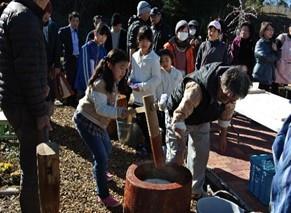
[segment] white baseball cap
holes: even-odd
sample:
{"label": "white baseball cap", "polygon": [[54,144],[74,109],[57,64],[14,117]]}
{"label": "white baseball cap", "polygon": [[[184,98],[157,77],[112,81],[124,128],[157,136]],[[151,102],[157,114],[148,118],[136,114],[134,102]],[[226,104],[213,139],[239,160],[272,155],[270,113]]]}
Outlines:
{"label": "white baseball cap", "polygon": [[221,23],[220,25],[219,21],[215,20],[213,21],[211,21],[208,26],[208,28],[213,27],[220,31],[221,31]]}

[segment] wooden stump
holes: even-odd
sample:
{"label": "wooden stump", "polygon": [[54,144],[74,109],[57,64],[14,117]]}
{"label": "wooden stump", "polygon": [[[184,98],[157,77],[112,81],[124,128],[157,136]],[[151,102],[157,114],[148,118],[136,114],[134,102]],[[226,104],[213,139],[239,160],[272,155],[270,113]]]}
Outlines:
{"label": "wooden stump", "polygon": [[46,143],[42,143],[37,146],[37,160],[38,174],[39,190],[40,202],[42,213],[59,213],[60,187],[60,182],[59,159],[59,146],[54,143],[48,142]]}
{"label": "wooden stump", "polygon": [[[166,165],[157,169],[152,162],[146,161],[133,164],[128,168],[126,175],[126,180],[124,194],[124,199],[123,212],[126,213],[190,213],[191,192],[192,176],[190,171],[183,166],[173,165]],[[148,181],[150,179],[155,180],[159,179],[167,182],[158,183]]]}

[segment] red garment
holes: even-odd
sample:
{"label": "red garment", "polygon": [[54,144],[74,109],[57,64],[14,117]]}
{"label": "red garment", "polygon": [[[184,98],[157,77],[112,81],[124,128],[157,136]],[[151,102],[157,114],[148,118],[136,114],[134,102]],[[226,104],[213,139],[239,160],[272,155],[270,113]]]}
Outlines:
{"label": "red garment", "polygon": [[[188,74],[194,71],[195,67],[195,58],[196,60],[195,50],[190,46],[189,45],[186,49],[186,68],[186,74]],[[164,43],[164,48],[169,50],[172,54],[174,58],[173,59],[173,66],[176,66],[177,62],[176,61],[175,53],[177,50],[178,52],[177,47],[175,42],[170,40],[170,41],[165,44]]]}

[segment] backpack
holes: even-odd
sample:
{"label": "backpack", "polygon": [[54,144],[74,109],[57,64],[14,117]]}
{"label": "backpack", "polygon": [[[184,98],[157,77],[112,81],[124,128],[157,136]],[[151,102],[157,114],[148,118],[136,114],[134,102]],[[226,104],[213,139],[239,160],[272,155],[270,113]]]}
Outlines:
{"label": "backpack", "polygon": [[132,23],[139,19],[137,15],[133,15],[129,18],[128,23],[128,29],[130,27]]}

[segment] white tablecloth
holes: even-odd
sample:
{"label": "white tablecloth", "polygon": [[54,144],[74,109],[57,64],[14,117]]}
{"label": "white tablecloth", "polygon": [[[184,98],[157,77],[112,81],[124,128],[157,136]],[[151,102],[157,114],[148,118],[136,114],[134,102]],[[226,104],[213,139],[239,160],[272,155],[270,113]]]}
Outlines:
{"label": "white tablecloth", "polygon": [[256,93],[248,94],[244,99],[237,101],[235,111],[251,119],[272,130],[278,132],[281,128],[285,119],[291,114],[291,104],[290,100],[281,97],[267,92]]}

